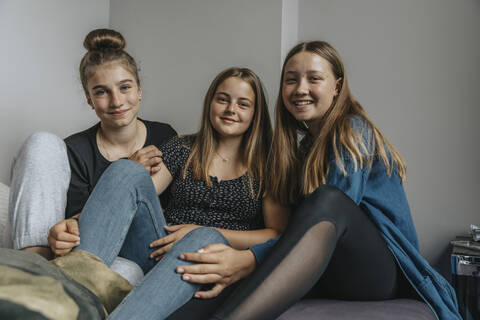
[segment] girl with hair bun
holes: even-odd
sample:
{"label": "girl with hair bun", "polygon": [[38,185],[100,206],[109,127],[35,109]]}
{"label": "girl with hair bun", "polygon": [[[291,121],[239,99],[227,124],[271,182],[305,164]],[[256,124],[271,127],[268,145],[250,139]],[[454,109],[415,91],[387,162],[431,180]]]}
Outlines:
{"label": "girl with hair bun", "polygon": [[78,231],[70,218],[78,216],[101,175],[112,162],[122,158],[127,158],[137,162],[143,166],[153,175],[158,169],[162,160],[159,146],[169,138],[176,135],[175,130],[168,124],[139,119],[137,115],[140,105],[142,93],[136,62],[125,50],[126,42],[119,32],[107,29],[99,29],[89,32],[84,41],[84,46],[87,50],[79,65],[80,77],[87,102],[100,120],[96,125],[84,131],[74,134],[63,140],[52,134],[43,132],[33,134],[27,140],[17,156],[12,169],[12,178],[9,209],[9,223],[11,227],[12,245],[15,249],[36,252],[49,259],[53,256],[46,236],[52,226],[61,221],[52,237],[58,237],[59,253],[72,248],[79,240]]}
{"label": "girl with hair bun", "polygon": [[92,31],[85,37],[84,44],[87,52],[82,59],[79,67],[80,77],[87,101],[100,120],[97,125],[80,133],[75,134],[65,139],[72,171],[72,176],[68,192],[66,216],[68,218],[80,212],[92,190],[102,173],[111,162],[124,158],[139,162],[153,175],[158,169],[161,161],[160,145],[177,133],[167,124],[142,120],[137,118],[142,94],[138,70],[135,60],[124,50],[126,43],[122,35],[116,31],[108,29],[98,29]]}

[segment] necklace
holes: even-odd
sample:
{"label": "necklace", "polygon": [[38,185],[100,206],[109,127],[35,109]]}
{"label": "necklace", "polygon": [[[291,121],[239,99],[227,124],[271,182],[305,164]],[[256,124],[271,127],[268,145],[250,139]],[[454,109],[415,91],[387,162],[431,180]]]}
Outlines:
{"label": "necklace", "polygon": [[[104,139],[105,140],[102,128],[100,127],[98,134],[99,140],[98,138],[99,144],[99,145],[105,153],[106,157],[106,159],[109,161],[113,161],[113,159],[109,153],[104,143]],[[136,134],[132,147],[130,147],[128,152],[128,156],[132,155],[137,143],[138,134]],[[137,124],[137,128],[138,130],[138,126]]]}
{"label": "necklace", "polygon": [[98,132],[98,136],[99,138],[98,140],[101,148],[102,148],[106,155],[106,159],[109,161],[111,161],[111,157],[108,151],[104,145],[103,140],[103,136],[101,128],[100,128]]}
{"label": "necklace", "polygon": [[220,155],[217,151],[215,151],[217,155],[221,158],[223,162],[227,162],[231,159],[228,158],[225,158]]}

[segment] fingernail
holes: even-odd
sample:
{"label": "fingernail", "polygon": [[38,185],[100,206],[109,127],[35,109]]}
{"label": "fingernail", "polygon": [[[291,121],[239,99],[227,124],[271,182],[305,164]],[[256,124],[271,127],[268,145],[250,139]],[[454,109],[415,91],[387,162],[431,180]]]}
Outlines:
{"label": "fingernail", "polygon": [[178,274],[179,273],[183,273],[184,271],[184,269],[180,267],[180,268],[177,269]]}
{"label": "fingernail", "polygon": [[197,251],[198,253],[202,253],[206,251],[202,248]]}
{"label": "fingernail", "polygon": [[182,254],[178,257],[183,260],[185,259],[185,258],[184,254]]}
{"label": "fingernail", "polygon": [[79,245],[80,243],[80,241],[78,241],[77,240],[76,245]]}
{"label": "fingernail", "polygon": [[190,280],[190,277],[186,275],[183,275],[182,278],[184,280]]}
{"label": "fingernail", "polygon": [[151,254],[150,256],[151,260],[153,258],[153,254]]}
{"label": "fingernail", "polygon": [[194,296],[197,298],[200,298],[200,295],[196,293]]}

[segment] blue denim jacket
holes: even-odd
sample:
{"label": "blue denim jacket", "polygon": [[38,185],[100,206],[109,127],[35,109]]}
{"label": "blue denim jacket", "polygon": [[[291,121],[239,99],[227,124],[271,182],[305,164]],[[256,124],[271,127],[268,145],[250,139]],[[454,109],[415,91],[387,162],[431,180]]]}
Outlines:
{"label": "blue denim jacket", "polygon": [[[455,292],[448,282],[437,272],[436,272],[420,254],[418,247],[418,240],[403,186],[400,179],[395,170],[389,177],[385,165],[381,159],[375,158],[371,165],[355,170],[353,162],[345,152],[342,158],[348,176],[342,174],[332,155],[330,162],[330,170],[327,178],[326,184],[335,186],[340,189],[365,211],[379,229],[389,248],[394,255],[405,276],[423,299],[430,307],[439,319],[460,319]],[[251,248],[259,262],[277,240],[272,239],[267,242]],[[351,121],[354,129],[361,130],[363,120],[356,118]],[[363,139],[368,147],[371,136],[371,130],[364,129]]]}

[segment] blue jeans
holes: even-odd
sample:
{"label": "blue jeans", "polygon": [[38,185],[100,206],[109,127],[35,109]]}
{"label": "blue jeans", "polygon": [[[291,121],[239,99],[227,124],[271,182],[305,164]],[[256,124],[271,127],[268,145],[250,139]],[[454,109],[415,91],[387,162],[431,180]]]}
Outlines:
{"label": "blue jeans", "polygon": [[200,289],[200,285],[186,282],[181,279],[181,275],[175,272],[176,267],[180,265],[188,265],[192,263],[181,260],[178,258],[181,253],[188,252],[194,252],[208,244],[217,243],[223,243],[228,245],[228,241],[214,228],[203,227],[194,230],[185,235],[180,241],[176,242],[172,248],[157,264],[136,286],[108,318],[114,320],[147,319],[164,319],[169,315],[189,301],[195,292]]}
{"label": "blue jeans", "polygon": [[164,230],[165,220],[150,176],[142,166],[129,160],[119,160],[110,165],[101,177],[83,209],[79,221],[81,244],[75,248],[85,250],[99,257],[109,267],[117,255],[136,262],[143,270],[146,275],[115,310],[108,319],[163,319],[187,302],[201,286],[182,281],[181,276],[175,272],[176,266],[192,264],[178,259],[180,253],[193,252],[211,243],[228,243],[221,233],[213,228],[204,227],[193,230],[178,241],[158,263],[148,257],[153,250],[148,247],[151,242],[166,235]]}
{"label": "blue jeans", "polygon": [[148,247],[151,242],[167,235],[163,227],[166,223],[152,180],[148,173],[140,164],[127,160],[120,160],[111,164],[102,175],[85,205],[79,220],[79,225],[81,241],[77,248],[90,252],[99,257],[109,267],[118,255],[135,262],[140,266],[145,274],[153,268],[156,262],[148,256],[155,250]]}

